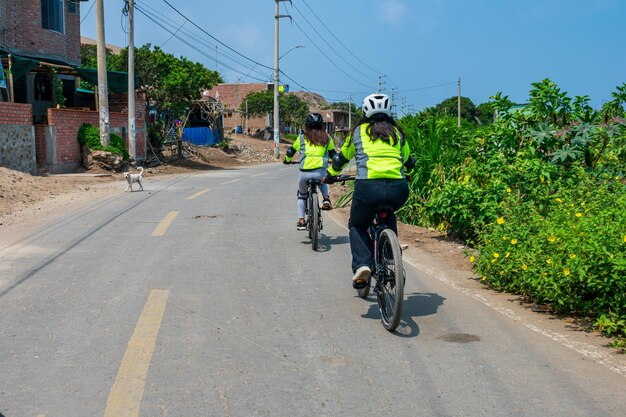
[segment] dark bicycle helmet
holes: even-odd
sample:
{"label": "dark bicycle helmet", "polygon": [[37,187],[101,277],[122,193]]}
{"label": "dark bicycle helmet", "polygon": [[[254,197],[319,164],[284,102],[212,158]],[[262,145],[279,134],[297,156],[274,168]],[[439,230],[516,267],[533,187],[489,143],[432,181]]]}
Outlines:
{"label": "dark bicycle helmet", "polygon": [[312,113],[308,114],[305,120],[305,126],[308,128],[322,128],[323,126],[323,118],[321,114],[317,113]]}

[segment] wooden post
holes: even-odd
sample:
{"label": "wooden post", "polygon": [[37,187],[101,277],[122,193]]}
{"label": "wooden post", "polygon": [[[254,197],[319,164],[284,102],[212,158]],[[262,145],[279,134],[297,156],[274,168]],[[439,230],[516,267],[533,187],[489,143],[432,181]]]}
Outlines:
{"label": "wooden post", "polygon": [[13,59],[12,58],[12,54],[8,54],[8,61],[9,77],[8,82],[9,80],[9,89],[7,90],[9,93],[9,100],[10,102],[14,102],[14,80],[12,70]]}

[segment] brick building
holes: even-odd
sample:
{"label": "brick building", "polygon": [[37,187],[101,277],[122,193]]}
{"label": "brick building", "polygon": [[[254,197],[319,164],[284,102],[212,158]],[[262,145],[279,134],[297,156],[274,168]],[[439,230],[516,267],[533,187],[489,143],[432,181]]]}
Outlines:
{"label": "brick building", "polygon": [[[246,126],[245,113],[240,111],[240,105],[245,102],[245,97],[252,92],[266,91],[269,85],[265,83],[222,83],[212,88],[208,93],[208,97],[216,100],[222,103],[224,110],[224,131],[228,133],[240,126],[245,130]],[[257,129],[262,130],[269,126],[269,122],[268,117],[256,117],[252,118],[248,118],[247,125],[251,132],[255,132]]]}
{"label": "brick building", "polygon": [[[76,135],[79,126],[83,123],[98,125],[99,118],[92,93],[88,100],[77,93],[78,67],[81,63],[80,48],[80,8],[82,3],[89,0],[0,0],[0,57],[4,71],[11,67],[11,75],[6,81],[6,88],[0,88],[0,144],[4,150],[0,165],[33,173],[39,171],[70,172],[80,164],[81,157]],[[111,130],[126,139],[127,121],[126,95],[119,96],[110,95],[110,122]],[[138,95],[136,120],[137,134],[137,160],[145,159],[147,131],[145,121],[145,100]]]}
{"label": "brick building", "polygon": [[71,65],[80,65],[80,3],[89,0],[0,0],[0,49],[21,56],[48,59]]}

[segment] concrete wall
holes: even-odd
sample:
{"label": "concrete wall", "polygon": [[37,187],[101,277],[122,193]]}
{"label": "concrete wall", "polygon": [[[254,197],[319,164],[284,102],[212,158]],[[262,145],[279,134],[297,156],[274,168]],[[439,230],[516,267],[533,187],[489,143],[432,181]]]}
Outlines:
{"label": "concrete wall", "polygon": [[37,173],[36,158],[35,133],[32,124],[32,107],[27,104],[23,104],[0,102],[0,166],[16,170],[33,174]]}

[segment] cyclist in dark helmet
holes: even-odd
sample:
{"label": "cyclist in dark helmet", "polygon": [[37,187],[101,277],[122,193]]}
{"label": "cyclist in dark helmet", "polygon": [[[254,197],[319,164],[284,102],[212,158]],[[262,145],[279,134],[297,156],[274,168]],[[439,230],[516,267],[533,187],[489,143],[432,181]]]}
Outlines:
{"label": "cyclist in dark helmet", "polygon": [[[412,171],[415,164],[403,131],[391,116],[391,100],[387,95],[379,93],[369,95],[364,99],[362,108],[364,117],[358,123],[344,143],[340,152],[335,155],[327,173],[329,177],[337,176],[352,158],[355,158],[357,170],[352,200],[349,224],[349,233],[352,256],[353,287],[359,289],[367,285],[373,263],[372,243],[368,233],[368,228],[374,218],[376,209],[381,206],[390,206],[395,212],[408,200],[409,190],[406,175]],[[388,225],[397,234],[396,216],[392,212],[388,220]]]}
{"label": "cyclist in dark helmet", "polygon": [[[287,150],[285,158],[283,162],[288,165],[296,153],[300,152],[300,160],[299,164],[300,168],[298,183],[297,203],[298,215],[297,230],[306,230],[305,212],[308,193],[307,181],[311,179],[322,180],[325,175],[329,162],[329,158],[332,158],[335,153],[333,140],[326,132],[323,128],[323,119],[320,113],[311,113],[306,116],[304,132],[300,134],[292,146]],[[323,196],[323,200],[322,209],[327,210],[332,209],[327,184],[321,184],[319,188]]]}

